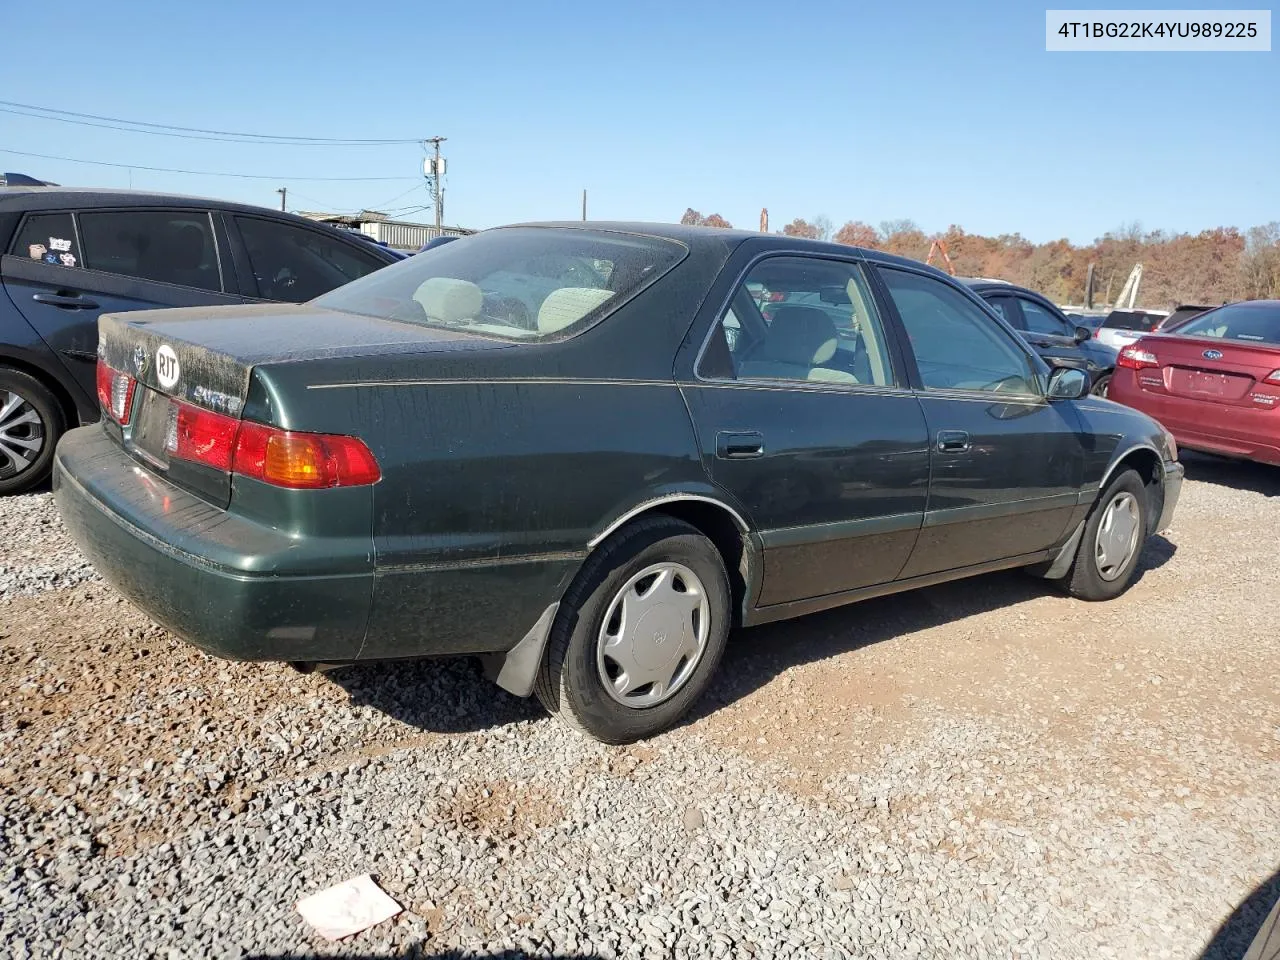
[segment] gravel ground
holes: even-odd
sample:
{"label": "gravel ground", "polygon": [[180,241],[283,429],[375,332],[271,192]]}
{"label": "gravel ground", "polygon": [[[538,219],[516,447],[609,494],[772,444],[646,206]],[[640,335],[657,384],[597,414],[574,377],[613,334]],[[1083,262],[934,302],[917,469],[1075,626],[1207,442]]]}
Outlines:
{"label": "gravel ground", "polygon": [[[1142,578],[1121,600],[1100,606],[1068,601],[1022,575],[995,575],[736,635],[712,694],[686,726],[646,744],[618,750],[585,741],[484,681],[472,661],[374,665],[303,677],[282,666],[227,664],[192,651],[149,622],[93,575],[64,540],[47,494],[0,500],[0,822],[0,954],[11,957],[397,956],[1237,958],[1280,890],[1280,642],[1267,611],[1280,601],[1278,471],[1194,459],[1174,531],[1147,547]],[[299,898],[360,872],[372,872],[407,912],[338,946],[319,940],[293,911]]]}

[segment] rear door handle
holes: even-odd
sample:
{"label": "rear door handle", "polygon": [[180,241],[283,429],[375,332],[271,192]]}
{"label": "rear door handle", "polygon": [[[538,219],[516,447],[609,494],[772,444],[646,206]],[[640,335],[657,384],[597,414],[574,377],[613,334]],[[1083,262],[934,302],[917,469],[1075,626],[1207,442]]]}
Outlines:
{"label": "rear door handle", "polygon": [[97,302],[80,295],[70,295],[38,293],[33,295],[33,301],[65,309],[95,309],[99,306]]}
{"label": "rear door handle", "polygon": [[937,435],[937,449],[942,452],[962,452],[967,450],[971,447],[970,436],[967,431],[959,430],[940,430]]}
{"label": "rear door handle", "polygon": [[761,457],[764,452],[764,442],[762,433],[754,431],[730,432],[722,431],[717,433],[717,457],[724,459],[749,459]]}

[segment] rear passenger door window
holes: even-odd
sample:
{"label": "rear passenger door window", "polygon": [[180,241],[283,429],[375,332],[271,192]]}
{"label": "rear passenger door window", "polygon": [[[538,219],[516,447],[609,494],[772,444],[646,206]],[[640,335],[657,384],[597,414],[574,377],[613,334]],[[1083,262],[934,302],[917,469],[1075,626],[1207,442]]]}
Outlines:
{"label": "rear passenger door window", "polygon": [[1019,305],[1026,322],[1026,329],[1031,332],[1059,336],[1070,336],[1072,332],[1065,322],[1040,305],[1033,301],[1025,298],[1019,298]]}
{"label": "rear passenger door window", "polygon": [[998,324],[959,291],[936,279],[907,270],[879,267],[879,271],[888,289],[908,337],[924,387],[930,390],[955,390],[1040,396],[1037,379],[1029,357]]}
{"label": "rear passenger door window", "polygon": [[218,253],[209,212],[203,211],[122,211],[85,211],[78,215],[84,258],[83,266],[89,269],[151,281],[215,292],[223,291]]}
{"label": "rear passenger door window", "polygon": [[1019,309],[1019,304],[1014,298],[1006,296],[997,296],[999,297],[984,298],[1000,317],[1016,329],[1025,331],[1027,327]]}
{"label": "rear passenger door window", "polygon": [[23,222],[10,248],[10,253],[17,257],[47,264],[68,267],[82,266],[79,246],[71,213],[30,214]]}
{"label": "rear passenger door window", "polygon": [[372,254],[317,231],[261,218],[238,216],[235,218],[261,298],[296,303],[305,302],[379,269],[385,263]]}
{"label": "rear passenger door window", "polygon": [[759,261],[738,286],[713,332],[698,369],[703,378],[820,382],[852,385],[891,386],[895,380],[883,327],[861,265],[812,257],[778,256]]}

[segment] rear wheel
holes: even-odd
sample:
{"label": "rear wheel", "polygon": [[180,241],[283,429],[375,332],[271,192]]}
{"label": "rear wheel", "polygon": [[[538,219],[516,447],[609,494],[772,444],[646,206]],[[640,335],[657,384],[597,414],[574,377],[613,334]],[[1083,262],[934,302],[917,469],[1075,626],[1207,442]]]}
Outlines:
{"label": "rear wheel", "polygon": [[730,589],[724,565],[714,545],[692,526],[671,518],[657,517],[635,522],[608,540],[590,557],[561,603],[535,689],[545,708],[579,731],[608,744],[628,743],[657,734],[677,723],[704,691],[720,660],[727,638],[730,615]]}
{"label": "rear wheel", "polygon": [[51,471],[54,449],[65,427],[64,414],[56,398],[41,382],[25,372],[7,367],[0,367],[0,495],[27,491],[43,482]]}
{"label": "rear wheel", "polygon": [[1094,383],[1090,391],[1091,395],[1106,398],[1108,395],[1109,388],[1112,378],[1112,373],[1108,372],[1100,376]]}
{"label": "rear wheel", "polygon": [[1150,510],[1146,488],[1135,470],[1124,470],[1110,482],[1095,504],[1088,519],[1071,569],[1066,580],[1068,592],[1078,598],[1094,601],[1112,599],[1126,590],[1132,580],[1148,531]]}

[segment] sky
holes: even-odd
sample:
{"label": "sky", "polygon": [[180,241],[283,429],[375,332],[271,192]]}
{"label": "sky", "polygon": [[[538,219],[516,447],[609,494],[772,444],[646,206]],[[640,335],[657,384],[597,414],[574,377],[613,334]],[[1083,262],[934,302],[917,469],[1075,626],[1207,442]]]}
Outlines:
{"label": "sky", "polygon": [[[754,230],[765,206],[774,230],[796,217],[869,222],[912,219],[929,234],[957,223],[969,232],[1086,243],[1125,224],[1179,232],[1280,221],[1280,53],[1046,53],[1044,6],[1022,3],[966,4],[936,0],[871,4],[825,0],[631,3],[593,2],[297,3],[194,0],[184,4],[117,1],[99,4],[8,4],[3,17],[0,100],[89,114],[207,129],[306,137],[381,139],[446,137],[445,222],[476,228],[529,220],[579,218],[584,187],[590,219],[677,220],[688,206]],[[278,187],[287,187],[290,210],[406,209],[427,204],[420,145],[321,147],[208,142],[93,128],[0,112],[0,167],[68,184],[163,190],[279,206]],[[154,167],[259,175],[266,179],[160,173],[18,156],[4,150]],[[309,180],[320,177],[400,177],[366,182]],[[430,223],[430,209],[407,216]]]}

